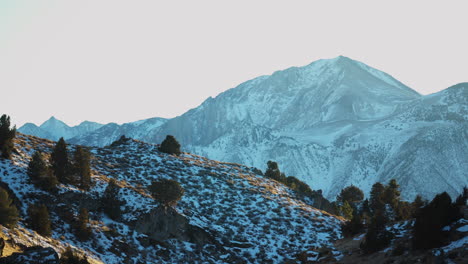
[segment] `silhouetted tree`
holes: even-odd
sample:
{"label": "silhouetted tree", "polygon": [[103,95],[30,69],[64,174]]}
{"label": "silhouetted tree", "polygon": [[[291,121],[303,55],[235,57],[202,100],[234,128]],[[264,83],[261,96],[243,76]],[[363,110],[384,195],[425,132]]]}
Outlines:
{"label": "silhouetted tree", "polygon": [[168,179],[163,179],[158,181],[153,181],[151,185],[149,186],[149,190],[154,198],[164,206],[175,206],[182,197],[185,191],[182,187],[177,181]]}
{"label": "silhouetted tree", "polygon": [[392,179],[386,187],[382,197],[382,199],[384,203],[389,204],[392,208],[392,209],[396,211],[398,206],[398,204],[400,201],[400,196],[399,185],[398,185],[396,180]]}
{"label": "silhouetted tree", "polygon": [[267,169],[264,175],[265,177],[273,179],[286,184],[287,180],[286,175],[285,177],[284,173],[281,173],[279,169],[278,163],[273,161],[268,161],[267,164]]}
{"label": "silhouetted tree", "polygon": [[373,185],[371,190],[369,203],[370,207],[371,210],[374,215],[376,211],[383,210],[385,209],[385,204],[382,198],[385,188],[380,182],[378,182]]}
{"label": "silhouetted tree", "polygon": [[354,210],[352,216],[351,220],[346,222],[342,225],[342,232],[345,238],[346,237],[351,237],[360,233],[364,231],[364,225],[362,221],[361,215],[356,211],[358,210]]}
{"label": "silhouetted tree", "polygon": [[415,218],[416,218],[421,208],[425,206],[427,204],[426,201],[424,201],[421,195],[417,195],[411,205],[412,209],[412,217]]}
{"label": "silhouetted tree", "polygon": [[62,136],[56,144],[51,154],[50,162],[52,165],[53,171],[59,182],[64,183],[73,183],[73,180],[70,174],[70,165],[67,147],[65,141]]}
{"label": "silhouetted tree", "polygon": [[0,224],[8,228],[12,228],[15,227],[19,219],[19,215],[18,211],[16,207],[13,203],[12,198],[11,200],[7,191],[0,187]]}
{"label": "silhouetted tree", "polygon": [[362,201],[364,198],[364,194],[362,190],[357,187],[353,185],[352,185],[342,189],[342,190],[339,195],[338,194],[337,200],[343,203],[346,201],[351,204],[355,204]]}
{"label": "silhouetted tree", "polygon": [[51,236],[52,232],[50,218],[49,213],[46,206],[42,204],[40,205],[33,205],[31,204],[28,209],[29,222],[31,226],[31,228],[40,234],[44,236]]}
{"label": "silhouetted tree", "polygon": [[7,159],[11,158],[11,154],[14,149],[14,145],[13,140],[15,138],[16,134],[16,125],[12,128],[10,128],[10,117],[4,114],[0,118],[0,147],[1,157]]}
{"label": "silhouetted tree", "polygon": [[159,148],[159,151],[170,154],[180,155],[181,154],[181,150],[180,149],[181,145],[179,143],[175,138],[175,137],[171,135],[167,135],[165,139],[161,144]]}
{"label": "silhouetted tree", "polygon": [[75,174],[78,176],[80,187],[86,190],[89,190],[91,185],[91,177],[90,158],[91,154],[88,150],[80,146],[77,146],[74,153],[74,159],[73,166]]}
{"label": "silhouetted tree", "polygon": [[459,217],[456,206],[452,205],[450,196],[445,191],[444,193],[438,194],[428,205],[421,209],[418,215],[417,215],[413,230],[413,247],[416,249],[428,249],[442,246],[446,240],[447,232],[443,231],[442,228],[448,225]]}
{"label": "silhouetted tree", "polygon": [[125,202],[119,198],[119,188],[115,180],[116,179],[111,179],[108,184],[101,199],[102,204],[104,213],[114,220],[117,220],[121,215],[122,214],[121,207]]}
{"label": "silhouetted tree", "polygon": [[386,230],[385,225],[387,224],[388,220],[383,210],[377,210],[374,214],[369,225],[368,231],[366,233],[365,238],[360,247],[366,253],[372,253],[383,249],[389,245],[393,236],[392,233]]}
{"label": "silhouetted tree", "polygon": [[57,179],[50,168],[47,165],[45,161],[41,152],[37,151],[33,154],[31,161],[29,163],[27,172],[33,183],[43,189],[48,190],[54,189],[58,183]]}

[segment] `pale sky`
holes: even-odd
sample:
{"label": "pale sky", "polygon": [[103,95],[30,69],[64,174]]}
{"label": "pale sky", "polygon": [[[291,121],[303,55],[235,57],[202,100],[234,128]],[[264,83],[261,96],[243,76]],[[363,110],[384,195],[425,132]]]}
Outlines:
{"label": "pale sky", "polygon": [[53,115],[73,126],[84,120],[124,123],[151,117],[175,117],[199,105],[209,96],[214,96],[247,80],[293,66],[302,66],[319,59],[344,55],[386,72],[422,94],[437,92],[457,83],[468,81],[468,1],[387,1],[387,5],[379,1],[202,1],[84,0],[76,1],[54,0],[0,0],[0,113],[9,114],[18,126],[28,122],[39,124]]}

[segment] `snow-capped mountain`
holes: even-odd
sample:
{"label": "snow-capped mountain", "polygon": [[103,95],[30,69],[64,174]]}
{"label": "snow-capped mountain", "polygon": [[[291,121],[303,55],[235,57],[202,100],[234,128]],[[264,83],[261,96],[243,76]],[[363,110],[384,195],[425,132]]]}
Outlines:
{"label": "snow-capped mountain", "polygon": [[168,120],[164,118],[152,118],[143,120],[124,124],[120,125],[113,123],[108,124],[101,127],[89,133],[82,134],[70,139],[69,142],[76,144],[88,145],[95,146],[105,146],[110,144],[124,135],[128,137],[139,139],[144,137],[152,131],[156,129],[165,123]]}
{"label": "snow-capped mountain", "polygon": [[[172,134],[179,140],[185,150],[217,160],[240,163],[265,169],[267,160],[277,161],[285,174],[296,176],[309,184],[314,189],[322,189],[325,196],[332,199],[346,186],[353,184],[368,192],[375,181],[387,182],[392,178],[396,178],[402,186],[402,196],[412,200],[417,193],[429,199],[435,194],[446,191],[455,197],[468,182],[468,83],[463,83],[424,97],[389,75],[352,59],[341,56],[333,59],[319,60],[303,67],[294,67],[248,81],[213,98],[209,98],[198,107],[184,114],[138,133],[139,128],[135,126],[129,136],[149,142],[160,143],[167,134]],[[122,135],[117,126],[107,131],[93,132],[75,137],[72,142],[89,145],[104,146]]]}
{"label": "snow-capped mountain", "polygon": [[73,127],[68,126],[68,125],[52,116],[52,117],[39,126],[31,123],[27,123],[18,129],[19,132],[44,138],[52,140],[57,140],[61,137],[64,137],[64,139],[69,139],[79,135],[83,135],[93,131],[103,126],[103,125],[95,122],[85,121],[78,125]]}
{"label": "snow-capped mountain", "polygon": [[166,134],[176,135],[186,150],[218,160],[244,163],[264,169],[267,160],[277,160],[287,175],[294,175],[307,182],[315,189],[322,189],[326,196],[333,199],[340,190],[353,183],[368,193],[372,184],[377,181],[387,182],[394,177],[401,183],[403,196],[409,200],[419,193],[430,199],[436,193],[446,191],[455,196],[461,191],[462,186],[468,185],[467,121],[468,117],[468,84],[460,84],[434,95],[422,96],[388,75],[344,56],[329,60],[321,60],[300,68],[295,67],[251,80],[206,101],[199,107],[171,120],[143,139],[152,142],[160,142]]}

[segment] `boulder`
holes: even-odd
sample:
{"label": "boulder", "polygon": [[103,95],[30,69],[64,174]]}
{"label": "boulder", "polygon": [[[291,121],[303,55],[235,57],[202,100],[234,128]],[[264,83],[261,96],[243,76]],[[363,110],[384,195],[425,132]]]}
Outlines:
{"label": "boulder", "polygon": [[137,222],[135,226],[136,231],[147,235],[148,237],[157,241],[163,241],[169,239],[176,239],[193,243],[200,245],[211,244],[215,243],[214,238],[202,228],[195,226],[189,224],[189,219],[179,213],[172,207],[159,206],[140,218]]}

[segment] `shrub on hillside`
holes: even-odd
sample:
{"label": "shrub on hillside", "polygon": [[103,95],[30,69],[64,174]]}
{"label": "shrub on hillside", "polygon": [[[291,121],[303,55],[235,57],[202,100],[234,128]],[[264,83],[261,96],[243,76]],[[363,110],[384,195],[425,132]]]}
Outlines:
{"label": "shrub on hillside", "polygon": [[11,128],[10,127],[10,117],[4,114],[0,118],[0,151],[1,157],[7,159],[11,158],[11,154],[14,149],[14,145],[13,140],[15,138],[16,134],[16,128],[15,126]]}
{"label": "shrub on hillside", "polygon": [[44,205],[30,205],[28,209],[29,222],[32,229],[44,236],[51,236],[52,233],[51,224],[49,213],[46,206]]}
{"label": "shrub on hillside", "polygon": [[170,154],[180,155],[181,154],[181,150],[180,149],[181,145],[179,143],[175,138],[175,137],[171,135],[167,135],[165,139],[161,144],[159,148],[159,151]]}
{"label": "shrub on hillside", "polygon": [[105,214],[108,215],[111,219],[115,220],[119,219],[122,213],[121,208],[121,207],[125,202],[120,199],[119,196],[119,188],[115,180],[116,179],[111,179],[108,184],[101,199],[102,207]]}
{"label": "shrub on hillside", "polygon": [[153,181],[151,185],[149,186],[149,190],[154,198],[164,206],[175,206],[182,197],[185,191],[182,187],[177,181],[168,179],[163,179],[158,181]]}
{"label": "shrub on hillside", "polygon": [[81,256],[79,255],[69,247],[68,246],[62,254],[61,253],[60,264],[89,264],[89,261],[88,261],[86,256]]}
{"label": "shrub on hillside", "polygon": [[27,173],[30,178],[35,185],[45,190],[51,190],[55,188],[58,182],[57,179],[53,173],[51,168],[48,167],[45,161],[41,152],[37,151],[33,154],[31,161],[29,163]]}
{"label": "shrub on hillside", "polygon": [[0,224],[8,228],[12,228],[15,227],[19,219],[19,213],[17,209],[9,195],[7,191],[0,187]]}
{"label": "shrub on hillside", "polygon": [[92,236],[92,230],[89,224],[89,214],[87,209],[85,208],[81,208],[78,217],[75,230],[77,238],[83,241],[89,240]]}

